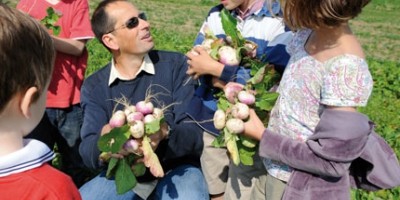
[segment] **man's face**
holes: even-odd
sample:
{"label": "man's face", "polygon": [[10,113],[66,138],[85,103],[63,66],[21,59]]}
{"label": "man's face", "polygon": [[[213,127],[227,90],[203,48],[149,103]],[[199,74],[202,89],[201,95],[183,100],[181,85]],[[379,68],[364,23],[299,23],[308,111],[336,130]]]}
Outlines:
{"label": "man's face", "polygon": [[117,44],[121,53],[134,54],[145,54],[151,50],[154,46],[150,31],[150,24],[146,21],[138,17],[140,13],[131,3],[122,1],[111,4],[107,7],[107,11],[110,16],[117,21],[115,23],[114,30],[109,34],[113,34]]}
{"label": "man's face", "polygon": [[221,0],[221,5],[222,3],[224,7],[228,10],[232,10],[238,7],[244,3],[244,2],[248,0]]}

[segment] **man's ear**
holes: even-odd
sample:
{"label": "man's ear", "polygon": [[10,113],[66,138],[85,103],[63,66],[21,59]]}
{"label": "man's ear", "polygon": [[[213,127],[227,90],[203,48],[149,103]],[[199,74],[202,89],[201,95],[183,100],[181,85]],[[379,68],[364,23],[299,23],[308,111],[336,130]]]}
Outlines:
{"label": "man's ear", "polygon": [[31,116],[30,108],[34,100],[34,99],[38,92],[38,88],[36,87],[31,87],[23,94],[22,95],[20,103],[21,114],[22,113],[24,117],[28,118],[32,117]]}
{"label": "man's ear", "polygon": [[111,33],[107,33],[109,34],[105,34],[102,36],[102,40],[105,45],[110,49],[114,50],[118,50],[119,49],[119,45],[117,44],[116,39]]}

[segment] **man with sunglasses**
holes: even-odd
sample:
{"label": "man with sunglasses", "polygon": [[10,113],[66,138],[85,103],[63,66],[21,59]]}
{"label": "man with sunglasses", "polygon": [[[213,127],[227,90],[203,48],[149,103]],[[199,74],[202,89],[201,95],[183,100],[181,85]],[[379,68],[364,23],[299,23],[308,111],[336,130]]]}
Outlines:
{"label": "man with sunglasses", "polygon": [[[154,44],[150,32],[150,26],[143,14],[139,14],[139,10],[130,2],[123,0],[105,0],[100,3],[94,12],[91,21],[93,31],[98,39],[111,52],[113,57],[110,63],[87,78],[83,84],[81,97],[84,114],[84,119],[81,131],[82,142],[80,146],[80,152],[86,165],[95,169],[103,169],[102,173],[91,180],[81,187],[80,191],[83,199],[186,199],[208,199],[208,190],[203,176],[199,166],[199,159],[202,148],[202,130],[189,120],[185,113],[189,98],[194,92],[194,84],[185,73],[187,69],[187,61],[185,55],[178,53],[153,50]],[[157,107],[163,107],[168,106],[164,113],[166,123],[168,124],[169,130],[162,128],[159,132],[152,135],[153,148],[158,156],[165,172],[165,176],[156,180],[149,172],[138,178],[139,183],[133,190],[121,195],[117,195],[115,181],[105,177],[105,165],[99,162],[100,151],[97,147],[97,142],[100,136],[110,131],[109,120],[117,103],[113,100],[125,97],[131,105],[145,99],[149,90],[151,94],[161,94],[154,96],[156,100],[151,102]],[[122,105],[117,105],[117,109],[122,109]]]}

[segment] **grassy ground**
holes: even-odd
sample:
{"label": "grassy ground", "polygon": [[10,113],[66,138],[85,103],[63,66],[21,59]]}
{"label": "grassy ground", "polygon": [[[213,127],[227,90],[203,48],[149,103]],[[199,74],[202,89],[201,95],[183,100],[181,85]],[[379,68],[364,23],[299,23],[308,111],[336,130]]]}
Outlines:
{"label": "grassy ground", "polygon": [[[218,4],[218,0],[148,0],[144,1],[136,0],[131,0],[142,10],[146,12],[151,26],[157,49],[162,49],[178,51],[184,53],[189,50],[200,27],[211,6]],[[359,37],[368,58],[376,60],[394,62],[396,67],[400,67],[400,23],[397,22],[400,17],[400,12],[395,12],[400,10],[400,0],[375,0],[368,5],[360,16],[350,22],[355,34]],[[95,47],[90,50],[92,55],[89,59],[89,68],[87,73],[90,74],[109,61],[109,54],[94,40],[88,43],[88,47]],[[93,12],[93,10],[100,0],[90,0],[90,6]]]}
{"label": "grassy ground", "polygon": [[[219,3],[219,0],[141,0],[129,0],[136,4],[141,10],[145,11],[152,26],[152,32],[155,37],[157,49],[165,49],[186,52],[190,47],[201,24],[211,6]],[[360,40],[368,57],[377,60],[394,61],[399,67],[400,59],[400,24],[398,20],[400,19],[400,0],[373,0],[370,4],[365,7],[362,14],[350,22],[353,30]],[[100,53],[100,56],[96,54],[91,57],[89,63],[89,72],[95,71],[98,66],[99,62],[92,62],[92,60],[97,60],[102,57],[107,56]],[[91,13],[101,0],[90,0],[88,5],[90,5]],[[16,6],[17,0],[0,0],[0,2],[5,2],[12,6]]]}
{"label": "grassy ground", "polygon": [[351,22],[353,30],[359,38],[368,57],[381,60],[394,61],[400,64],[400,24],[398,20],[400,19],[400,0],[374,0],[365,8],[360,16]]}
{"label": "grassy ground", "polygon": [[[152,32],[155,38],[157,48],[185,52],[189,49],[210,7],[219,3],[219,0],[148,0],[144,1],[138,0],[129,0],[136,4],[140,9],[146,12],[152,27]],[[398,20],[400,19],[400,0],[373,0],[370,4],[366,6],[360,16],[350,22],[355,33],[359,38],[368,57],[377,60],[394,61],[399,67],[400,59],[400,24]],[[97,50],[91,52],[94,53],[89,60],[89,67],[88,74],[92,73],[100,66],[108,61],[108,53],[101,53],[104,49],[100,46],[95,45]],[[90,0],[88,5],[90,5],[91,13],[101,0]],[[5,2],[12,6],[16,6],[17,0],[0,0],[1,2]],[[88,44],[92,46],[93,41]]]}

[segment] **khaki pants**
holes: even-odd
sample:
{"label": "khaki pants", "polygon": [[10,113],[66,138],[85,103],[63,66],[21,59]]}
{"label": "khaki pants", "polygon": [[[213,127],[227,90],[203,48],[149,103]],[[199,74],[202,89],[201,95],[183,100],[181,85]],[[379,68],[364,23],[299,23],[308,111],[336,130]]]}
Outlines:
{"label": "khaki pants", "polygon": [[257,180],[253,189],[252,195],[250,199],[254,200],[258,199],[273,200],[280,200],[282,199],[286,183],[268,174],[266,176],[262,176]]}
{"label": "khaki pants", "polygon": [[244,199],[251,199],[253,189],[260,176],[267,176],[267,173],[260,158],[257,153],[254,157],[254,166],[247,166],[240,164],[237,166],[230,162],[226,148],[214,148],[211,144],[216,137],[206,132],[203,135],[204,147],[201,159],[201,164],[204,175],[208,185],[209,193],[213,195],[224,193],[224,198],[229,200]]}
{"label": "khaki pants", "polygon": [[213,141],[216,137],[204,131],[203,136],[204,148],[200,159],[201,161],[201,165],[204,176],[208,186],[209,192],[211,195],[215,195],[220,194],[225,192],[226,183],[228,178],[229,164],[229,159],[227,155],[227,148],[216,148],[211,145]]}

